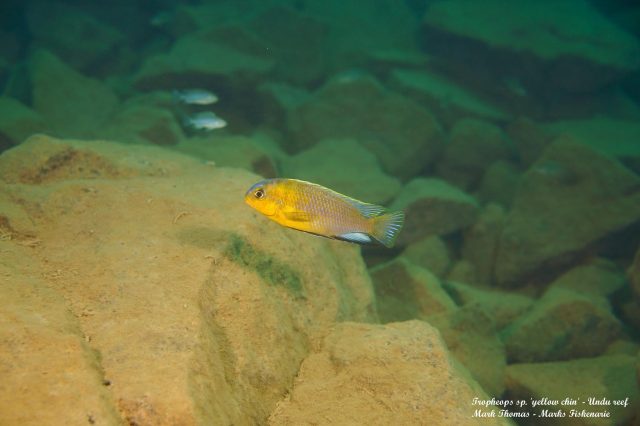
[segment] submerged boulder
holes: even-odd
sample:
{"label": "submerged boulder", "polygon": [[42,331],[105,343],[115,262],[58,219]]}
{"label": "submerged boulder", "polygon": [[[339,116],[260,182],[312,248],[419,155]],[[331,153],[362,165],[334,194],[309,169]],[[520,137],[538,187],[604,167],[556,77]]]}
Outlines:
{"label": "submerged boulder", "polygon": [[385,323],[415,319],[423,319],[430,315],[449,313],[455,309],[455,304],[443,289],[439,279],[429,271],[421,267],[414,265],[401,256],[389,262],[374,267],[371,271],[371,276],[375,291],[377,309],[381,322]]}
{"label": "submerged boulder", "polygon": [[[592,4],[585,0],[568,0],[553,2],[531,2],[523,0],[510,1],[492,0],[482,2],[447,0],[430,3],[423,21],[423,38],[426,47],[449,59],[449,66],[464,74],[475,73],[475,78],[518,78],[530,94],[536,95],[535,89],[544,90],[548,93],[559,90],[570,92],[590,92],[601,88],[624,75],[640,68],[640,43],[637,38],[621,29],[598,12]],[[476,63],[496,65],[483,67],[469,67],[470,57]]]}
{"label": "submerged boulder", "polygon": [[[511,398],[529,401],[547,399],[546,404],[530,408],[530,414],[536,413],[539,417],[542,409],[551,412],[564,411],[568,417],[573,409],[578,413],[587,412],[609,413],[609,417],[591,418],[582,417],[584,424],[632,424],[636,421],[639,406],[640,392],[635,375],[636,357],[625,355],[612,355],[586,359],[533,364],[514,364],[507,367],[506,382],[507,391]],[[609,401],[609,405],[592,405],[589,398],[599,401],[605,399]],[[567,398],[576,402],[562,404]],[[612,401],[619,401],[621,404],[613,404]],[[574,415],[575,420],[580,417]]]}
{"label": "submerged boulder", "polygon": [[[321,350],[304,360],[290,395],[280,403],[269,419],[269,425],[282,425],[315,423],[322,424],[423,424],[427,418],[430,424],[482,425],[507,424],[499,418],[474,419],[469,404],[460,401],[471,401],[474,397],[489,399],[464,369],[451,358],[436,329],[421,321],[408,321],[383,325],[344,323],[337,325],[332,333],[325,338]],[[402,390],[397,388],[397,383],[402,383]]]}
{"label": "submerged boulder", "polygon": [[[559,268],[569,265],[588,251],[597,251],[598,245],[606,238],[627,229],[640,221],[640,178],[616,161],[571,140],[559,139],[550,146],[541,157],[522,177],[512,208],[506,217],[497,252],[495,274],[498,283],[507,286],[523,285],[529,280],[546,277],[559,272]],[[634,237],[632,232],[627,237]]]}
{"label": "submerged boulder", "polygon": [[117,97],[113,91],[99,80],[87,77],[79,73],[70,67],[53,54],[44,50],[38,50],[32,54],[29,63],[29,73],[32,85],[33,109],[39,113],[57,136],[70,137],[94,137],[98,135],[102,127],[113,114],[119,102]]}
{"label": "submerged boulder", "polygon": [[406,216],[403,230],[398,239],[398,244],[405,245],[430,235],[445,235],[468,227],[475,221],[478,210],[478,203],[472,196],[440,179],[426,178],[416,178],[405,185],[402,191],[390,206],[390,210],[401,210],[405,211]]}
{"label": "submerged boulder", "polygon": [[555,361],[596,356],[602,354],[608,345],[621,336],[622,324],[613,314],[607,300],[603,297],[595,295],[585,295],[555,286],[547,291],[526,314],[519,318],[503,331],[502,335],[510,362],[536,362]]}
{"label": "submerged boulder", "polygon": [[321,341],[337,321],[375,321],[372,285],[356,245],[318,238],[281,227],[258,214],[243,203],[243,192],[260,177],[242,170],[211,167],[189,157],[155,147],[99,142],[63,141],[39,135],[0,155],[0,233],[0,274],[0,334],[3,344],[0,353],[0,424],[50,424],[87,423],[108,424],[235,424],[264,423],[282,396],[290,390],[300,364],[310,352],[314,342]]}
{"label": "submerged boulder", "polygon": [[366,76],[344,79],[337,78],[330,81],[305,102],[290,112],[289,123],[292,137],[288,149],[295,152],[309,147],[324,139],[347,138],[355,139],[376,156],[384,171],[397,177],[405,179],[415,175],[435,161],[440,152],[443,142],[443,133],[438,123],[426,109],[397,93],[387,90],[375,80]]}
{"label": "submerged boulder", "polygon": [[46,130],[47,126],[40,115],[17,100],[10,97],[2,96],[0,99],[0,152],[5,150],[24,141],[28,137],[35,133],[41,132]]}

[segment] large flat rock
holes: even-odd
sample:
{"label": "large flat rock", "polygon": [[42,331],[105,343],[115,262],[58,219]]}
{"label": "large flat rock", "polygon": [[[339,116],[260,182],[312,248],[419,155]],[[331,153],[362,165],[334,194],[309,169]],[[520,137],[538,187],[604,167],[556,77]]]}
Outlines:
{"label": "large flat rock", "polygon": [[247,424],[264,422],[282,396],[289,391],[303,359],[310,353],[313,342],[321,340],[337,320],[374,321],[373,291],[357,246],[319,238],[280,227],[244,205],[243,194],[260,177],[241,170],[210,167],[194,159],[154,147],[126,146],[104,142],[61,141],[39,135],[0,156],[0,197],[3,207],[0,215],[2,279],[0,283],[0,374],[0,423],[7,424],[192,424]]}

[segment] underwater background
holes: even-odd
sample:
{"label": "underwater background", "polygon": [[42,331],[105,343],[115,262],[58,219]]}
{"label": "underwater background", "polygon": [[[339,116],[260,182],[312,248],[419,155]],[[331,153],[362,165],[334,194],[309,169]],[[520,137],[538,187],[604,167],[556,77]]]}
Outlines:
{"label": "underwater background", "polygon": [[[535,425],[640,425],[640,3],[629,0],[403,0],[68,1],[6,0],[0,8],[0,425],[362,425]],[[278,176],[314,182],[354,198],[405,212],[404,226],[393,248],[359,245],[322,238],[280,226],[248,207],[242,197],[255,182]]]}

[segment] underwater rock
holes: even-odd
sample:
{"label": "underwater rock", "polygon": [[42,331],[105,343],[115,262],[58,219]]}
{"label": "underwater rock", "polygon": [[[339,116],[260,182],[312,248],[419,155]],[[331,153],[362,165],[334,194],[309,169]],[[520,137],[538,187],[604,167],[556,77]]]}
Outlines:
{"label": "underwater rock", "polygon": [[398,69],[391,72],[390,83],[391,87],[424,105],[447,127],[451,126],[460,119],[471,117],[493,122],[500,123],[507,121],[510,117],[508,113],[504,112],[500,107],[491,103],[451,80],[447,77],[432,71],[418,71],[403,69]]}
{"label": "underwater rock", "polygon": [[495,290],[494,288],[468,284],[455,281],[445,281],[443,286],[447,292],[457,304],[462,306],[471,305],[480,305],[488,315],[493,319],[496,330],[501,330],[511,324],[516,319],[529,310],[534,303],[534,299],[523,295]]}
{"label": "underwater rock", "polygon": [[102,138],[108,139],[120,142],[162,145],[174,145],[185,138],[184,134],[173,113],[164,108],[148,105],[138,104],[134,103],[125,103],[112,118],[101,134]]}
{"label": "underwater rock", "polygon": [[494,273],[496,255],[506,213],[502,207],[496,204],[488,204],[480,213],[477,220],[464,234],[464,238],[462,250],[462,258],[470,262],[474,268],[476,283],[491,284],[493,279]]}
{"label": "underwater rock", "polygon": [[[543,405],[536,408],[529,406],[528,411],[539,415],[541,410],[545,409],[549,412],[556,412],[559,408],[569,415],[571,410],[593,412],[609,411],[610,418],[589,419],[582,417],[580,424],[598,424],[615,425],[632,424],[639,407],[640,393],[635,376],[635,357],[626,355],[614,355],[587,359],[535,364],[514,364],[507,367],[506,385],[508,394],[511,399],[529,401],[546,399],[550,401],[557,401],[557,405]],[[627,406],[610,404],[605,406],[599,405],[588,405],[588,398],[624,401],[627,400]],[[567,398],[575,400],[575,405],[559,405]]]}
{"label": "underwater rock", "polygon": [[613,262],[604,258],[593,258],[586,261],[582,264],[578,265],[564,273],[550,284],[550,288],[561,288],[574,291],[579,293],[588,294],[609,298],[622,289],[626,284],[626,279],[623,271]]}
{"label": "underwater rock", "polygon": [[640,304],[640,248],[637,249],[633,262],[627,271],[628,280],[631,288],[634,293],[636,301]]}
{"label": "underwater rock", "polygon": [[554,288],[547,290],[531,309],[502,332],[509,362],[545,362],[597,356],[604,352],[608,344],[616,340],[621,334],[622,326],[618,319],[613,315],[607,299],[594,295],[586,295],[562,288]]}
{"label": "underwater rock", "polygon": [[575,138],[577,142],[583,143],[594,150],[606,155],[617,159],[626,166],[640,174],[640,149],[638,149],[640,137],[640,116],[634,119],[618,119],[607,117],[590,117],[589,119],[579,120],[567,120],[548,123],[543,127],[549,132],[556,134],[567,134]]}
{"label": "underwater rock", "polygon": [[204,137],[194,137],[183,140],[172,148],[178,151],[204,160],[214,164],[218,167],[233,167],[251,171],[265,178],[273,178],[279,176],[276,164],[277,153],[270,152],[268,148],[260,144],[253,138],[236,135],[213,135]]}
{"label": "underwater rock", "polygon": [[17,100],[3,95],[0,99],[0,152],[5,150],[24,141],[28,137],[36,133],[45,131],[47,126],[41,116]]}
{"label": "underwater rock", "polygon": [[605,237],[617,235],[616,241],[610,243],[619,246],[624,245],[625,238],[633,238],[633,233],[621,234],[622,231],[640,221],[640,178],[616,161],[571,140],[560,139],[550,145],[543,155],[522,177],[512,208],[507,216],[500,242],[496,260],[496,279],[499,284],[506,286],[524,285],[529,279],[542,278],[559,273],[558,269],[570,265],[580,256],[588,251],[595,253]]}
{"label": "underwater rock", "polygon": [[387,263],[379,265],[370,270],[372,280],[376,296],[377,311],[382,323],[405,321],[413,319],[422,319],[426,316],[455,310],[455,304],[442,288],[439,279],[429,271],[412,263],[401,256]]}
{"label": "underwater rock", "polygon": [[474,378],[488,394],[496,397],[502,395],[504,388],[504,380],[506,361],[504,346],[498,336],[491,313],[479,304],[469,304],[450,312],[431,315],[427,319],[428,323],[437,328],[454,358],[467,368]]}
{"label": "underwater rock", "polygon": [[[557,91],[572,92],[593,92],[606,86],[640,67],[640,44],[636,38],[618,27],[599,13],[590,2],[583,0],[568,0],[560,2],[531,2],[522,0],[507,2],[495,0],[481,2],[446,0],[430,4],[424,17],[422,34],[425,46],[429,52],[446,60],[455,73],[466,75],[472,79],[501,81],[506,78],[517,78],[529,94],[557,97]],[[470,62],[484,65],[483,67],[469,66]],[[503,19],[494,19],[500,15]]]}
{"label": "underwater rock", "polygon": [[456,281],[470,283],[478,283],[475,267],[472,263],[466,260],[462,259],[454,262],[452,266],[448,272],[446,276],[446,281]]}
{"label": "underwater rock", "polygon": [[467,227],[475,222],[479,205],[474,198],[457,188],[439,179],[416,178],[405,185],[402,191],[390,206],[390,210],[404,210],[406,215],[404,227],[398,238],[398,245],[406,245],[429,235],[445,235]]}
{"label": "underwater rock", "polygon": [[553,142],[554,137],[542,126],[528,118],[521,117],[508,124],[506,128],[506,132],[509,138],[513,141],[521,164],[528,167],[539,158],[550,143]]}
{"label": "underwater rock", "polygon": [[484,173],[477,192],[477,196],[483,204],[496,203],[508,209],[511,205],[517,191],[521,174],[512,163],[504,161],[497,161],[489,166]]}
{"label": "underwater rock", "polygon": [[309,92],[301,88],[289,85],[283,82],[267,82],[259,85],[256,91],[260,103],[261,115],[261,125],[279,129],[286,129],[287,125],[287,118],[290,111],[307,101],[310,97]]}
{"label": "underwater rock", "polygon": [[385,204],[396,196],[401,191],[401,184],[399,180],[387,175],[382,171],[375,156],[355,140],[345,139],[328,139],[319,142],[311,148],[288,158],[283,161],[283,175],[289,177],[308,181],[322,185],[341,193],[357,199],[376,204]]}
{"label": "underwater rock", "polygon": [[443,135],[439,125],[429,112],[414,102],[394,92],[385,89],[375,80],[366,76],[349,80],[333,79],[315,93],[311,99],[293,110],[289,118],[289,127],[291,134],[288,149],[294,152],[307,148],[324,139],[349,138],[356,140],[376,155],[384,171],[402,179],[412,177],[433,163],[439,154],[443,143]]}
{"label": "underwater rock", "polygon": [[364,68],[371,71],[376,77],[384,81],[389,80],[392,72],[397,69],[414,70],[426,69],[429,64],[430,57],[423,52],[417,49],[413,50],[405,49],[392,48],[390,49],[381,49],[366,51],[365,66]]}
{"label": "underwater rock", "polygon": [[274,6],[255,16],[246,26],[266,45],[275,61],[274,73],[279,79],[300,85],[306,85],[319,82],[325,73],[328,64],[327,57],[329,52],[325,50],[329,31],[328,26],[311,15],[304,15],[288,7],[280,6]]}
{"label": "underwater rock", "polygon": [[[288,230],[254,213],[242,201],[242,195],[259,177],[241,170],[208,166],[187,156],[155,147],[100,142],[64,141],[38,136],[0,155],[0,196],[11,208],[0,213],[2,259],[23,258],[23,268],[3,275],[0,298],[6,301],[9,294],[24,295],[25,301],[20,307],[3,303],[0,309],[11,312],[1,326],[2,333],[17,333],[21,340],[10,340],[0,348],[0,363],[3,367],[0,401],[10,401],[12,409],[2,410],[0,416],[21,416],[2,423],[46,424],[51,412],[66,420],[84,416],[84,422],[103,424],[263,424],[282,396],[288,393],[302,361],[310,353],[312,342],[321,341],[337,321],[376,321],[372,286],[357,246]],[[36,290],[28,284],[41,279],[44,301],[35,303],[25,298]],[[32,388],[24,388],[24,377],[34,371],[42,373]],[[24,330],[24,322],[31,323],[38,334]],[[48,313],[58,311],[59,321]],[[52,335],[46,344],[41,335]],[[111,421],[114,411],[121,418]]]}
{"label": "underwater rock", "polygon": [[414,264],[428,270],[438,277],[443,278],[446,274],[451,264],[451,260],[448,248],[440,237],[435,235],[426,237],[411,244],[402,252],[402,256]]}
{"label": "underwater rock", "polygon": [[50,288],[50,281],[55,280],[64,286],[64,278],[53,274],[34,260],[34,251],[39,243],[35,236],[25,232],[16,216],[11,215],[14,220],[10,224],[6,219],[6,208],[15,207],[9,203],[16,201],[3,199],[5,194],[4,185],[0,188],[3,209],[0,218],[0,248],[2,255],[0,262],[0,297],[2,301],[0,305],[0,369],[2,376],[0,383],[0,424],[42,425],[89,424],[92,420],[101,424],[112,425],[120,424],[122,420],[115,408],[115,402],[99,366],[100,353],[94,350],[88,336],[83,334],[74,315],[69,309],[69,303],[60,292]]}
{"label": "underwater rock", "polygon": [[[332,333],[325,338],[322,350],[305,359],[295,380],[291,394],[281,402],[269,419],[268,425],[283,425],[317,423],[322,424],[422,424],[428,418],[430,424],[476,425],[481,423],[470,417],[470,406],[460,401],[470,401],[475,397],[488,398],[464,368],[459,367],[450,356],[436,329],[421,321],[409,321],[382,325],[345,323],[337,325]],[[485,418],[481,424],[505,424],[498,418]],[[396,387],[401,383],[401,391]]]}
{"label": "underwater rock", "polygon": [[98,80],[86,77],[71,68],[50,52],[43,50],[37,50],[31,56],[29,62],[29,71],[32,87],[33,109],[41,115],[52,130],[57,136],[72,137],[94,137],[100,134],[102,127],[112,115],[118,105],[118,99],[111,89]]}
{"label": "underwater rock", "polygon": [[[241,28],[237,27],[217,27],[209,28],[182,36],[174,44],[168,53],[155,55],[146,60],[134,78],[134,84],[138,89],[150,90],[198,87],[213,88],[223,98],[228,92],[227,101],[232,101],[231,94],[233,89],[236,97],[251,88],[273,68],[274,62],[266,52],[264,44],[253,35]],[[249,103],[254,96],[243,101]]]}
{"label": "underwater rock", "polygon": [[486,169],[495,161],[506,160],[510,157],[510,151],[505,134],[500,128],[488,122],[476,119],[465,118],[457,121],[451,130],[449,141],[444,150],[442,157],[438,162],[435,173],[448,182],[468,191],[477,187]]}
{"label": "underwater rock", "polygon": [[65,62],[80,72],[92,74],[97,71],[107,63],[114,60],[121,55],[116,54],[116,49],[127,44],[124,35],[117,29],[87,14],[77,7],[60,2],[34,1],[28,3],[26,18],[29,30],[34,39],[32,47],[48,49],[53,52]]}

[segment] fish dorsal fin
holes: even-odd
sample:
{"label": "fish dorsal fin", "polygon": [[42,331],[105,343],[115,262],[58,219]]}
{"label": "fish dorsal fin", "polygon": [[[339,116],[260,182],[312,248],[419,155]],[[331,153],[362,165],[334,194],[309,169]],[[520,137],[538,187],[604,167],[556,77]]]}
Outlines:
{"label": "fish dorsal fin", "polygon": [[357,200],[343,195],[338,193],[339,197],[357,209],[363,217],[370,218],[375,217],[380,215],[387,210],[383,207],[378,205],[366,203]]}
{"label": "fish dorsal fin", "polygon": [[369,244],[373,242],[370,236],[364,233],[356,232],[348,233],[335,236],[335,238],[341,240],[363,244]]}

